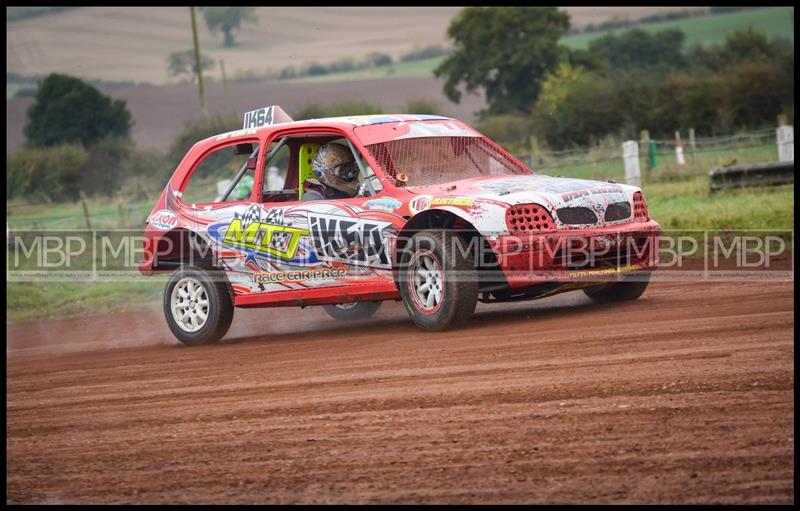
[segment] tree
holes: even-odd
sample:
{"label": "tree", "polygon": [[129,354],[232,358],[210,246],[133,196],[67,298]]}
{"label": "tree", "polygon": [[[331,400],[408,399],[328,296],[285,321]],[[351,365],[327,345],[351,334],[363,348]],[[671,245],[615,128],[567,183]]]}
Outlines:
{"label": "tree", "polygon": [[740,30],[726,36],[725,44],[722,47],[720,56],[723,65],[743,61],[768,61],[774,58],[776,53],[769,41],[764,33],[753,30],[751,26],[744,30]]}
{"label": "tree", "polygon": [[517,112],[529,113],[539,94],[541,83],[547,74],[558,66],[562,53],[559,49],[558,40],[569,28],[569,16],[555,7],[470,7],[462,10],[448,27],[448,36],[454,40],[455,52],[445,59],[434,72],[437,77],[446,77],[444,91],[450,100],[456,103],[460,102],[461,92],[456,88],[463,82],[468,93],[474,93],[480,88],[484,89],[490,114]]}
{"label": "tree", "polygon": [[[193,84],[198,76],[197,66],[194,51],[190,49],[188,50],[172,52],[168,57],[168,74],[172,77],[186,74]],[[201,55],[201,66],[204,71],[214,67],[214,60],[206,55]]]}
{"label": "tree", "polygon": [[208,28],[210,32],[215,33],[222,30],[224,37],[224,47],[232,47],[236,44],[233,36],[233,32],[239,29],[242,22],[256,23],[255,10],[253,7],[203,7],[202,10]]}
{"label": "tree", "polygon": [[35,102],[27,109],[28,123],[23,129],[29,146],[50,146],[68,143],[81,143],[86,147],[107,136],[128,137],[132,126],[131,115],[124,100],[113,100],[79,78],[60,74],[50,74],[39,84]]}
{"label": "tree", "polygon": [[546,139],[550,147],[561,148],[576,145],[586,145],[606,134],[618,132],[625,123],[617,97],[617,92],[614,81],[606,76],[563,67],[557,74],[551,75],[547,82],[546,93],[541,94],[531,117],[531,124],[535,134]]}
{"label": "tree", "polygon": [[685,35],[682,31],[673,29],[665,30],[652,34],[640,29],[626,31],[620,35],[610,34],[594,40],[589,43],[590,52],[604,55],[612,69],[620,69],[643,68],[660,65],[664,65],[670,68],[682,68],[686,66],[686,60],[683,54],[683,46]]}

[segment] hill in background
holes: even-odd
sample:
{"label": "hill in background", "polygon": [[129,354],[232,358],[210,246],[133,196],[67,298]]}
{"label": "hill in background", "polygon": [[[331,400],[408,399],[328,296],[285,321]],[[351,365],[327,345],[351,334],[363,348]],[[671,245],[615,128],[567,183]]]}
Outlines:
{"label": "hill in background", "polygon": [[[163,84],[168,82],[166,59],[170,53],[191,48],[190,10],[186,7],[84,7],[45,14],[7,23],[7,71],[23,75],[43,75],[55,71],[79,76],[83,78]],[[202,14],[198,16],[199,41],[203,52],[216,60],[223,59],[229,77],[245,71],[266,72],[269,68],[276,72],[289,65],[301,66],[312,62],[329,63],[347,57],[359,59],[371,52],[383,52],[396,59],[414,48],[447,43],[446,31],[451,20],[462,7],[258,7],[256,11],[257,24],[244,24],[235,37],[239,45],[233,48],[223,48],[221,35],[213,35],[207,30]],[[616,18],[636,19],[659,12],[682,9],[675,7],[564,7],[570,14],[573,28]],[[218,64],[208,76],[222,78]]]}

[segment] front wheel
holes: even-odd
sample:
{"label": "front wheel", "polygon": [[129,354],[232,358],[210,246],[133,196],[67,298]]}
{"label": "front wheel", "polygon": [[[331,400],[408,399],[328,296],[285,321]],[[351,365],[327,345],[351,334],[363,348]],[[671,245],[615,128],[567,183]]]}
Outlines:
{"label": "front wheel", "polygon": [[233,318],[233,303],[222,272],[191,266],[185,266],[175,271],[168,280],[164,295],[164,311],[168,326],[177,339],[184,344],[191,346],[214,343],[218,341],[227,333]]}
{"label": "front wheel", "polygon": [[624,278],[621,282],[611,282],[598,286],[589,287],[584,289],[584,293],[594,301],[600,303],[605,303],[636,300],[644,293],[649,283],[650,273],[646,273]]}
{"label": "front wheel", "polygon": [[383,302],[356,302],[323,306],[325,311],[332,317],[341,321],[347,321],[367,319],[374,315],[380,307]]}
{"label": "front wheel", "polygon": [[472,261],[464,251],[462,240],[457,236],[448,232],[433,230],[427,230],[418,233],[411,238],[404,250],[398,275],[398,286],[407,310],[416,325],[425,330],[440,331],[461,326],[471,318],[477,304],[478,288],[477,274]]}

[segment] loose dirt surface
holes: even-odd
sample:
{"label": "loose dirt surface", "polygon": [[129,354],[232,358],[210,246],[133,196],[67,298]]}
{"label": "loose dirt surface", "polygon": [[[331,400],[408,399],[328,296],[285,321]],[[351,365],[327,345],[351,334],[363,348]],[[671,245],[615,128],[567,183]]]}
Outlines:
{"label": "loose dirt surface", "polygon": [[794,503],[794,283],[653,283],[640,300],[616,305],[595,305],[579,291],[528,303],[480,305],[472,324],[461,330],[434,334],[417,331],[398,302],[386,303],[373,320],[347,325],[333,323],[320,308],[240,310],[223,345],[186,349],[171,337],[159,312],[7,326],[7,503]]}

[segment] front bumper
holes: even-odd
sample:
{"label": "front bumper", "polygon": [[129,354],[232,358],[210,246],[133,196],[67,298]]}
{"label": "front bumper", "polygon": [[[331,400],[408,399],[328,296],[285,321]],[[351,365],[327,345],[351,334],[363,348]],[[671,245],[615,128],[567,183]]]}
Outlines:
{"label": "front bumper", "polygon": [[566,282],[615,279],[627,274],[646,273],[655,269],[658,261],[658,248],[661,231],[659,224],[651,220],[647,222],[636,222],[599,228],[562,230],[540,234],[502,235],[488,241],[508,285],[513,288],[520,288],[543,282]]}

